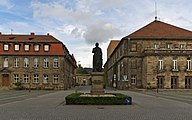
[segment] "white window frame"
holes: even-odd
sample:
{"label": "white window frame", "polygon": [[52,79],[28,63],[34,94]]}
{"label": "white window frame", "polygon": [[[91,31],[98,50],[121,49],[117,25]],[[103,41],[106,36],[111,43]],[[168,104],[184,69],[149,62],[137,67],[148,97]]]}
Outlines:
{"label": "white window frame", "polygon": [[8,58],[4,58],[3,66],[4,68],[8,68],[9,66]]}
{"label": "white window frame", "polygon": [[154,49],[157,49],[158,47],[158,46],[155,42],[154,44]]}
{"label": "white window frame", "polygon": [[59,82],[59,75],[53,75],[53,84],[58,84]]}
{"label": "white window frame", "polygon": [[185,48],[185,44],[180,44],[180,48],[183,49]]}
{"label": "white window frame", "polygon": [[34,51],[39,51],[40,49],[40,45],[39,44],[35,44],[34,47]]}
{"label": "white window frame", "polygon": [[44,84],[48,84],[49,80],[49,76],[47,75],[42,76],[44,77],[44,81],[43,82]]}
{"label": "white window frame", "polygon": [[39,59],[38,58],[34,58],[34,67],[37,68],[39,67]]}
{"label": "white window frame", "polygon": [[18,74],[14,74],[14,83],[20,82],[19,81],[19,75]]}
{"label": "white window frame", "polygon": [[37,74],[35,74],[33,75],[34,79],[33,77],[33,83],[39,83],[39,75]]}
{"label": "white window frame", "polygon": [[173,59],[173,70],[178,70],[177,61],[177,59]]}
{"label": "white window frame", "polygon": [[48,68],[49,66],[49,59],[48,58],[44,58],[44,68]]}
{"label": "white window frame", "polygon": [[136,75],[132,75],[131,78],[131,84],[136,84]]}
{"label": "white window frame", "polygon": [[21,50],[20,49],[20,45],[19,44],[15,44],[14,46],[14,50],[17,51]]}
{"label": "white window frame", "polygon": [[23,75],[24,79],[24,83],[29,83],[29,75],[27,74],[25,74]]}
{"label": "white window frame", "polygon": [[47,51],[45,52],[49,51],[50,47],[50,45],[45,44],[44,47],[44,51]]}
{"label": "white window frame", "polygon": [[19,58],[14,58],[14,67],[19,67]]}
{"label": "white window frame", "polygon": [[192,70],[192,63],[191,58],[188,58],[187,61],[187,70]]}
{"label": "white window frame", "polygon": [[24,58],[24,66],[25,68],[29,67],[29,59],[28,58]]}
{"label": "white window frame", "polygon": [[9,44],[4,44],[4,48],[3,46],[4,51],[8,51],[9,49]]}
{"label": "white window frame", "polygon": [[158,63],[159,61],[159,70],[163,70],[163,64],[164,66],[163,61],[163,59],[159,59]]}
{"label": "white window frame", "polygon": [[58,68],[59,66],[59,59],[58,58],[54,58],[53,62],[53,66],[54,68]]}
{"label": "white window frame", "polygon": [[27,51],[31,50],[30,49],[30,45],[29,44],[25,44],[24,46],[24,50]]}

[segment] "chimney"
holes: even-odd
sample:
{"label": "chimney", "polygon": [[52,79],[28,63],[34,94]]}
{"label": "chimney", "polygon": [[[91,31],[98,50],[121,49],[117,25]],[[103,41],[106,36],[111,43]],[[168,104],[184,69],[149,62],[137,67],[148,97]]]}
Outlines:
{"label": "chimney", "polygon": [[2,34],[0,31],[0,36]]}
{"label": "chimney", "polygon": [[33,32],[31,32],[31,35],[35,35],[35,33]]}
{"label": "chimney", "polygon": [[48,32],[47,35],[50,35]]}

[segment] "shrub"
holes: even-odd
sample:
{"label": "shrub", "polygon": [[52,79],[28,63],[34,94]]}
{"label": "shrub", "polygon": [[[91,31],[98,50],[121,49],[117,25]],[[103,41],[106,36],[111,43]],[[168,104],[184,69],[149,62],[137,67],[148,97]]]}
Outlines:
{"label": "shrub", "polygon": [[131,105],[132,103],[132,98],[128,96],[121,94],[117,93],[119,94],[113,94],[116,96],[112,97],[104,97],[100,96],[96,97],[89,97],[79,96],[82,94],[78,93],[74,93],[69,95],[64,99],[66,100],[66,104],[68,105],[72,104],[77,105]]}
{"label": "shrub", "polygon": [[21,83],[22,82],[17,82],[13,84],[17,87],[14,89],[19,90],[23,90],[24,88]]}

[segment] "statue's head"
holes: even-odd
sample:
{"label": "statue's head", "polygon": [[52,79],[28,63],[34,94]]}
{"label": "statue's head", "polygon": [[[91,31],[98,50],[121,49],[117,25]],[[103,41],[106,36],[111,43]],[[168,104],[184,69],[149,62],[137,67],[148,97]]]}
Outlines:
{"label": "statue's head", "polygon": [[98,47],[99,45],[99,43],[96,43],[95,46]]}

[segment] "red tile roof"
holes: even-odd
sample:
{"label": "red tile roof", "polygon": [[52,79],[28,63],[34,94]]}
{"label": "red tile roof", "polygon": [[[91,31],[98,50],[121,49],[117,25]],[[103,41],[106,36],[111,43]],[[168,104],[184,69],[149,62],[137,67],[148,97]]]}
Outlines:
{"label": "red tile roof", "polygon": [[0,32],[0,42],[3,41],[14,42],[18,41],[16,42],[61,42],[55,38],[51,35],[47,34],[49,35],[36,35],[32,33],[30,35],[26,35],[12,34],[1,34]]}
{"label": "red tile roof", "polygon": [[[35,34],[27,35],[11,35],[13,34],[5,35],[0,33],[0,55],[64,55],[65,53],[63,46],[64,46],[63,43],[58,40],[52,36],[50,35],[33,35]],[[6,43],[10,44],[9,45],[9,49],[8,51],[4,51],[3,49],[3,45]],[[35,44],[39,44],[40,46],[40,50],[38,52],[34,51],[34,46]],[[19,51],[15,51],[14,48],[14,44],[18,44],[20,45],[20,49]],[[50,46],[49,51],[44,51],[44,44],[49,44]],[[24,48],[25,43],[30,45],[30,49],[29,51],[25,51]]]}
{"label": "red tile roof", "polygon": [[145,26],[133,33],[127,36],[127,38],[192,38],[192,31],[187,30],[179,27],[177,27],[173,25],[172,25],[159,21],[156,20],[152,22]]}

